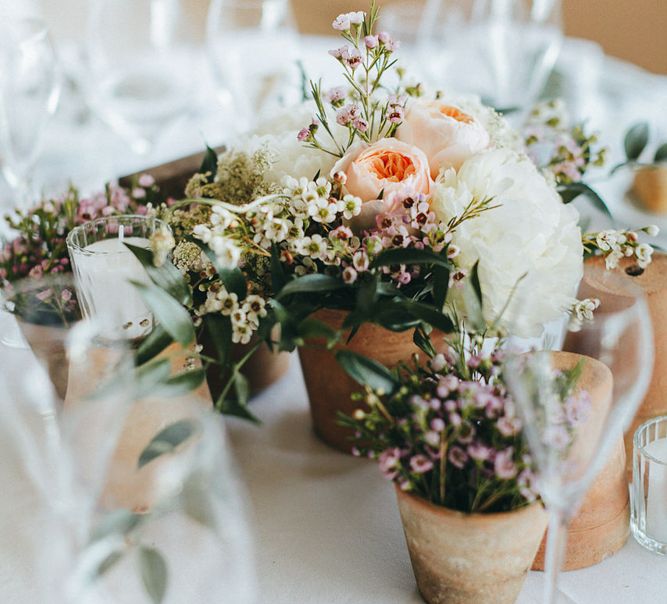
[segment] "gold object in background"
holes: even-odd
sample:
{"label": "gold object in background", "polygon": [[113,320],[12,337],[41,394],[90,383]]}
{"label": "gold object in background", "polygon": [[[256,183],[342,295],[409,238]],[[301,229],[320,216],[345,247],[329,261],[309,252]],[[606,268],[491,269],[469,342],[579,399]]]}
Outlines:
{"label": "gold object in background", "polygon": [[667,165],[637,169],[632,190],[643,208],[650,212],[661,214],[667,213]]}

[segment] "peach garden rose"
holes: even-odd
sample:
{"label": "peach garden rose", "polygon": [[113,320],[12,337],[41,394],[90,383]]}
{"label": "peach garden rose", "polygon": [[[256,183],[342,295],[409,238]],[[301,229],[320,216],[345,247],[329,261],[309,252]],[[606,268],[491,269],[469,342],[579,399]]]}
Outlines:
{"label": "peach garden rose", "polygon": [[402,123],[397,131],[396,136],[400,141],[420,148],[425,154],[429,162],[432,178],[435,179],[442,169],[453,168],[458,169],[465,160],[488,147],[490,142],[489,134],[481,123],[474,117],[464,112],[457,107],[440,100],[428,101],[414,100],[408,106]]}
{"label": "peach garden rose", "polygon": [[355,231],[360,231],[375,225],[375,216],[389,209],[394,199],[429,194],[431,186],[430,169],[426,156],[419,148],[393,138],[384,138],[372,144],[360,143],[352,146],[345,155],[333,168],[332,174],[337,175],[343,174],[346,192],[360,198],[363,203],[361,212],[353,221],[351,225]]}

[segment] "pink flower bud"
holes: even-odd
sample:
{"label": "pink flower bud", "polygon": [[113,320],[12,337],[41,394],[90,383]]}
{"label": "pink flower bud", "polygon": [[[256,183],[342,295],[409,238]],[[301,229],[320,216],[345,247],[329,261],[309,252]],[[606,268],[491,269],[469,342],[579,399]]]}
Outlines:
{"label": "pink flower bud", "polygon": [[377,47],[379,40],[377,35],[367,35],[369,36],[365,36],[364,41],[365,44],[368,49],[372,49]]}

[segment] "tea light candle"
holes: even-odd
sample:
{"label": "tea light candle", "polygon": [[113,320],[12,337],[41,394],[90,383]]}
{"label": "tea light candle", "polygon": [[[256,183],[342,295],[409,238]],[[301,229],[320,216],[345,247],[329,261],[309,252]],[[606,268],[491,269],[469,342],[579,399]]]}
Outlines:
{"label": "tea light candle", "polygon": [[149,283],[149,278],[144,268],[134,255],[124,244],[128,243],[137,247],[150,248],[150,242],[146,237],[124,237],[124,226],[119,225],[118,237],[99,240],[84,247],[76,256],[73,263],[83,301],[84,311],[98,317],[110,317],[118,326],[123,338],[134,339],[141,338],[150,332],[153,322],[152,315],[135,286],[130,281]]}
{"label": "tea light candle", "polygon": [[663,543],[667,544],[667,438],[663,438],[652,441],[644,446],[643,451],[647,457],[655,459],[659,463],[651,462],[648,474],[648,494],[646,508],[646,532],[654,539]]}

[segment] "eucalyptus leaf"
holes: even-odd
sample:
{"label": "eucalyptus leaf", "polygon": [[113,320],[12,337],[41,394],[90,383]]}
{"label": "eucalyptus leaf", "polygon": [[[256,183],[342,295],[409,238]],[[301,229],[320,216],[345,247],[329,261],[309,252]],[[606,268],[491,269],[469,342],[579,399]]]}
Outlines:
{"label": "eucalyptus leaf", "polygon": [[213,344],[216,350],[218,363],[223,367],[226,366],[230,358],[232,343],[232,326],[230,317],[219,314],[209,314],[204,316],[203,323],[209,339]]}
{"label": "eucalyptus leaf", "polygon": [[105,557],[102,561],[97,567],[95,571],[95,577],[101,577],[109,571],[123,558],[123,554],[118,551],[111,552],[106,558]]}
{"label": "eucalyptus leaf", "polygon": [[667,142],[659,146],[655,153],[654,158],[655,163],[667,162]]}
{"label": "eucalyptus leaf", "polygon": [[564,203],[568,204],[581,195],[586,196],[593,204],[597,208],[613,220],[613,216],[606,203],[598,193],[589,186],[582,182],[577,182],[566,185],[562,185],[557,189]]}
{"label": "eucalyptus leaf", "polygon": [[144,267],[153,283],[168,293],[183,305],[187,305],[191,303],[191,294],[182,274],[172,263],[168,261],[158,267],[154,265],[154,257],[151,250],[126,243],[124,244],[134,255]]}
{"label": "eucalyptus leaf", "polygon": [[130,281],[138,289],[141,296],[158,321],[173,339],[185,346],[190,344],[195,337],[192,320],[188,312],[177,300],[164,290],[153,284],[147,284],[136,281]]}
{"label": "eucalyptus leaf", "polygon": [[430,339],[426,334],[422,328],[418,328],[414,330],[413,341],[422,351],[426,353],[428,357],[432,358],[435,356],[436,352]]}
{"label": "eucalyptus leaf", "polygon": [[288,282],[277,295],[277,299],[281,299],[293,294],[300,293],[310,293],[331,291],[344,288],[345,284],[337,278],[327,275],[316,273],[296,278]]}
{"label": "eucalyptus leaf", "polygon": [[277,245],[274,243],[271,250],[271,273],[272,287],[274,292],[279,292],[285,285],[287,281],[287,278],[285,274],[284,268],[280,260],[280,253]]}
{"label": "eucalyptus leaf", "polygon": [[450,272],[449,268],[441,266],[435,266],[433,270],[433,295],[436,307],[440,309],[444,307],[448,292]]}
{"label": "eucalyptus leaf", "polygon": [[195,369],[183,372],[175,376],[171,377],[159,384],[155,390],[156,395],[168,397],[175,397],[190,393],[197,389],[204,381],[206,375],[204,369]]}
{"label": "eucalyptus leaf", "polygon": [[427,249],[407,248],[399,248],[386,250],[382,252],[375,258],[371,264],[371,268],[375,268],[383,266],[390,266],[404,264],[408,265],[423,264],[431,264],[444,267],[449,269],[452,265],[445,255],[441,255]]}
{"label": "eucalyptus leaf", "polygon": [[[134,375],[135,381],[135,398],[140,399],[153,393],[159,385],[163,384],[169,380],[171,375],[171,364],[168,358],[160,358],[144,364],[137,368]],[[109,387],[116,387],[113,383]]]}
{"label": "eucalyptus leaf", "polygon": [[175,341],[173,338],[160,324],[156,325],[147,338],[142,341],[135,354],[135,365],[141,365],[153,359]]}
{"label": "eucalyptus leaf", "polygon": [[118,509],[104,515],[100,521],[95,526],[92,531],[91,538],[91,542],[98,541],[113,536],[125,536],[140,524],[144,516],[132,512],[126,509]]}
{"label": "eucalyptus leaf", "polygon": [[625,136],[624,143],[625,153],[628,160],[635,161],[638,159],[648,143],[649,133],[649,127],[647,122],[641,122],[632,126],[627,132]]}
{"label": "eucalyptus leaf", "polygon": [[210,173],[207,180],[209,184],[213,182],[217,173],[218,160],[218,156],[215,150],[208,145],[207,145],[203,160],[199,170],[199,173],[203,174]]}
{"label": "eucalyptus leaf", "polygon": [[406,311],[411,315],[438,330],[444,333],[450,333],[454,331],[455,327],[453,322],[450,317],[445,314],[440,310],[436,309],[429,305],[411,301],[405,301],[403,305]]}
{"label": "eucalyptus leaf", "polygon": [[147,593],[154,604],[161,604],[165,597],[167,589],[168,579],[168,571],[166,561],[160,552],[153,548],[142,546],[139,550],[139,555],[141,578]]}
{"label": "eucalyptus leaf", "polygon": [[377,391],[382,391],[387,394],[391,394],[397,388],[398,384],[396,379],[388,369],[378,362],[356,353],[349,350],[340,350],[335,353],[336,358],[339,363],[348,374],[361,385],[366,385]]}
{"label": "eucalyptus leaf", "polygon": [[138,468],[142,468],[155,459],[167,453],[171,453],[180,445],[189,439],[197,430],[197,426],[193,419],[182,419],[166,427],[153,437],[141,454],[138,461]]}
{"label": "eucalyptus leaf", "polygon": [[185,513],[196,522],[213,531],[217,529],[216,515],[215,510],[211,504],[210,499],[210,495],[211,485],[205,481],[202,477],[195,474],[189,477],[184,486],[182,493],[183,508]]}

